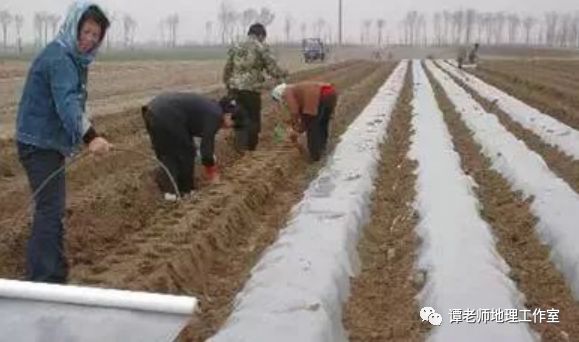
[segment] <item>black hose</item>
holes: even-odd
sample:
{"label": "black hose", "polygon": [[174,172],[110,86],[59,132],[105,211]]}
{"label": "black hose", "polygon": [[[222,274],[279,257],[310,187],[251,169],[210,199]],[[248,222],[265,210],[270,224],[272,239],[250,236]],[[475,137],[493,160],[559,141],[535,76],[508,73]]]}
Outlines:
{"label": "black hose", "polygon": [[[85,153],[76,156],[72,158],[62,166],[50,174],[40,185],[32,194],[28,203],[24,208],[26,211],[21,215],[17,215],[16,222],[20,222],[25,214],[29,211],[38,195],[59,173],[63,172],[66,168],[83,159],[90,155],[89,153]],[[136,154],[145,158],[153,161],[161,167],[168,177],[174,189],[176,195],[179,200],[182,198],[179,192],[178,187],[173,177],[168,169],[161,161],[156,158],[142,152],[113,146],[111,151],[127,152]]]}

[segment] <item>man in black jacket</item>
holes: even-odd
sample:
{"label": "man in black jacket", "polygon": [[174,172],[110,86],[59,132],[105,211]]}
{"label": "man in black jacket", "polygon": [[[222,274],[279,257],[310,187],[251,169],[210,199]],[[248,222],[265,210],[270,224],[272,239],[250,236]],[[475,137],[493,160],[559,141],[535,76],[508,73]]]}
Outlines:
{"label": "man in black jacket", "polygon": [[[196,147],[193,137],[201,137],[200,147],[201,160],[206,176],[211,183],[219,179],[218,169],[214,157],[215,137],[220,128],[231,128],[237,117],[237,106],[234,100],[225,97],[217,101],[204,97],[198,94],[173,92],[160,94],[142,108],[142,116],[154,150],[157,157],[167,168],[177,184],[181,195],[190,193],[194,188],[194,165],[197,145]],[[176,196],[165,175],[163,180],[158,183],[166,198]]]}

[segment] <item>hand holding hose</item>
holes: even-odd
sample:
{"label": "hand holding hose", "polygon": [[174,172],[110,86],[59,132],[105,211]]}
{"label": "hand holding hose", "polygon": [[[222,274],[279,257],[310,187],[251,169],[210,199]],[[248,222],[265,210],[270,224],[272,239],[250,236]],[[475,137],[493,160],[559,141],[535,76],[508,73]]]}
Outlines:
{"label": "hand holding hose", "polygon": [[94,155],[98,156],[103,155],[108,152],[113,148],[113,145],[106,140],[105,138],[101,137],[96,137],[89,143],[88,148],[89,152]]}

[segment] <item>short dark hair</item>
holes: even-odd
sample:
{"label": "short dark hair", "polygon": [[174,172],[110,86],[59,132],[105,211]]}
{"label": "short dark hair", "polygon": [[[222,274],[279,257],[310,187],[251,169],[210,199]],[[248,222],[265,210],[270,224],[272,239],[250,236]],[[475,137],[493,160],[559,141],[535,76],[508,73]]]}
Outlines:
{"label": "short dark hair", "polygon": [[227,112],[231,113],[236,110],[237,104],[235,100],[235,99],[227,95],[222,97],[218,100],[219,105],[224,113],[228,113]]}
{"label": "short dark hair", "polygon": [[234,122],[235,127],[241,127],[243,119],[243,111],[241,107],[233,97],[226,95],[219,99],[218,103],[221,108],[223,113],[231,113],[231,118]]}
{"label": "short dark hair", "polygon": [[267,35],[266,30],[264,25],[260,23],[255,23],[251,25],[248,32],[248,35],[262,36],[266,37]]}
{"label": "short dark hair", "polygon": [[95,5],[90,5],[87,9],[83,14],[80,19],[78,24],[77,33],[79,36],[83,25],[88,19],[94,20],[101,28],[101,33],[100,37],[99,42],[102,42],[107,30],[110,26],[110,22],[104,13],[99,7]]}

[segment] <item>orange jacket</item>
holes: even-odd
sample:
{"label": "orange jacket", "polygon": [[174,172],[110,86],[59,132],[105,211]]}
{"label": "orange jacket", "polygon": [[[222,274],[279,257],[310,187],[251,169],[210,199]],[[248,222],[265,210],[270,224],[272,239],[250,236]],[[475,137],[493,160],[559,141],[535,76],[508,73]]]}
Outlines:
{"label": "orange jacket", "polygon": [[283,99],[292,117],[292,122],[295,124],[300,121],[300,115],[308,115],[315,116],[317,115],[322,93],[329,95],[335,93],[334,87],[330,83],[315,81],[305,81],[289,84],[284,92]]}

